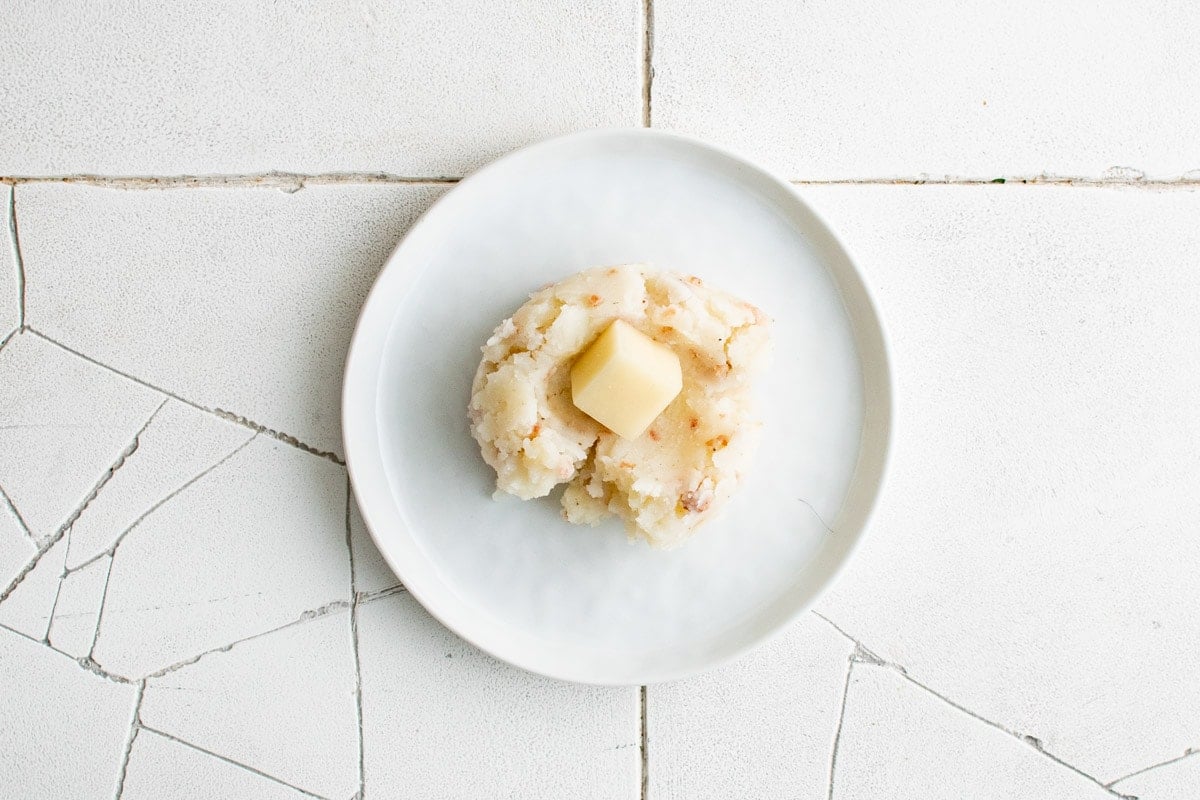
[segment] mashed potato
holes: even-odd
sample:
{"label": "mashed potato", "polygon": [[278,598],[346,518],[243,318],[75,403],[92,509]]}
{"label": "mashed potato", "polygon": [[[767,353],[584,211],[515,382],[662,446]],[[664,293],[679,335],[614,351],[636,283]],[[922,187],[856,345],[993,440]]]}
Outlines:
{"label": "mashed potato", "polygon": [[[592,525],[613,514],[624,521],[628,534],[667,549],[681,543],[696,527],[711,518],[733,493],[756,445],[760,425],[752,410],[751,383],[764,364],[770,346],[767,319],[758,309],[728,294],[706,286],[697,278],[628,265],[590,269],[537,292],[511,318],[504,320],[484,346],[469,405],[472,432],[487,463],[497,471],[497,490],[527,499],[548,495],[558,484],[568,484],[561,500],[566,520]],[[579,410],[572,404],[569,372],[575,359],[617,317],[674,350],[683,366],[683,390],[638,439],[624,440]]]}

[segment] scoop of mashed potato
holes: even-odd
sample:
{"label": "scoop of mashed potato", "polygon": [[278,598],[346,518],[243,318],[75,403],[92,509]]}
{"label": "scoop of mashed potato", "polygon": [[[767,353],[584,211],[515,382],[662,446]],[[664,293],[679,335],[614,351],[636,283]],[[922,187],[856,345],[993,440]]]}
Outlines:
{"label": "scoop of mashed potato", "polygon": [[[712,518],[735,490],[755,448],[761,424],[754,414],[751,393],[752,378],[763,369],[770,346],[768,319],[758,309],[691,276],[656,271],[640,265],[592,268],[536,292],[512,317],[503,321],[485,344],[468,405],[472,431],[484,458],[497,474],[497,490],[525,499],[547,496],[557,485],[566,483],[561,505],[568,521],[594,525],[610,515],[622,518],[630,537],[641,537],[661,549],[679,545],[702,523]],[[631,440],[621,438],[573,406],[569,372],[574,361],[614,319],[619,318],[674,350],[681,362],[684,389],[640,437]]]}

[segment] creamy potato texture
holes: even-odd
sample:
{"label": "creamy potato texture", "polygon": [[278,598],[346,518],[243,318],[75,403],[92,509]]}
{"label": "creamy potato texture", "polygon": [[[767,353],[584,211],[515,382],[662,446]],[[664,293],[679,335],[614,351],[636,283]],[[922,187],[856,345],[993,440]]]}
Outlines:
{"label": "creamy potato texture", "polygon": [[[769,323],[760,310],[693,277],[655,270],[639,265],[591,268],[535,293],[511,318],[504,320],[484,346],[469,405],[472,432],[486,461],[497,472],[497,490],[525,499],[547,496],[558,484],[567,484],[561,500],[566,520],[592,525],[609,516],[621,517],[629,534],[662,548],[676,547],[699,525],[712,518],[735,491],[756,445],[761,425],[753,411],[752,380],[764,367],[770,347]],[[577,358],[618,318],[670,349],[680,358],[684,388],[640,436],[623,439],[575,407],[572,401],[570,371]]]}

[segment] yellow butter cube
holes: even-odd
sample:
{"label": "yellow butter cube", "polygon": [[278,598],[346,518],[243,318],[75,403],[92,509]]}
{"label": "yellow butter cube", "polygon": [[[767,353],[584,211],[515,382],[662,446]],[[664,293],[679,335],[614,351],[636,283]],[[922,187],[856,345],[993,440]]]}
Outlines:
{"label": "yellow butter cube", "polygon": [[579,358],[571,370],[572,400],[576,407],[621,437],[631,439],[639,437],[682,390],[682,372],[678,357],[670,348],[652,339],[622,320],[615,320]]}

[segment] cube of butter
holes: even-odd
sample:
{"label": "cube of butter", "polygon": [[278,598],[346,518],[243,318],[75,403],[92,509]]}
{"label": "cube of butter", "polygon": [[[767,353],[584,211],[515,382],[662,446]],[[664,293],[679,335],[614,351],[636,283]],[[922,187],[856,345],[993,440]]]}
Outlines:
{"label": "cube of butter", "polygon": [[615,320],[578,359],[571,370],[572,400],[576,407],[621,437],[631,439],[639,437],[682,390],[682,372],[678,357],[670,348],[652,339],[622,320]]}

